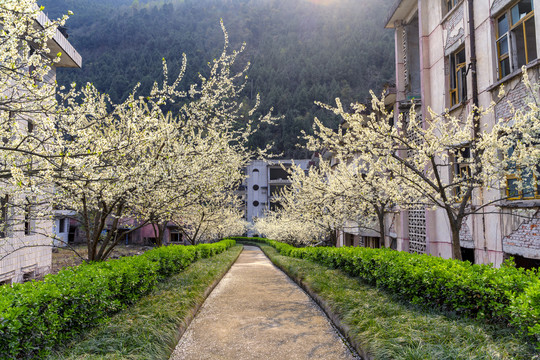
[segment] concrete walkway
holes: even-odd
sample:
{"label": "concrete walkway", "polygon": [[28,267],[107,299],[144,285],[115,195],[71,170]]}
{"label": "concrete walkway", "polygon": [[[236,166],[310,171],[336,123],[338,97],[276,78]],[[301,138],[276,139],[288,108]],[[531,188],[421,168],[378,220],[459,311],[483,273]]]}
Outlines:
{"label": "concrete walkway", "polygon": [[246,246],[237,261],[209,296],[179,342],[170,360],[191,359],[226,359],[230,360],[259,359],[267,360],[272,359],[286,360],[299,359],[355,359],[336,332],[325,315],[307,294],[271,263],[258,247]]}

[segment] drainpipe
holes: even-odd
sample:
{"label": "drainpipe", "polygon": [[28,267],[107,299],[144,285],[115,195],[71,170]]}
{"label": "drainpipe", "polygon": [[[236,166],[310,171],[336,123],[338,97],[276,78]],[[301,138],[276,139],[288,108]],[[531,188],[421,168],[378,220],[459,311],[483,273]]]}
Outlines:
{"label": "drainpipe", "polygon": [[[475,33],[474,12],[474,0],[469,0],[468,3],[469,23],[470,45],[470,68],[472,80],[472,98],[473,106],[478,107],[479,103],[478,96],[477,72],[476,43]],[[474,133],[476,139],[479,129],[479,122],[478,118],[475,122],[475,126]],[[479,114],[475,109],[475,115]]]}
{"label": "drainpipe", "polygon": [[[479,114],[477,109],[479,105],[478,92],[477,66],[476,49],[476,43],[474,15],[474,0],[468,0],[469,25],[470,45],[470,66],[472,85],[472,102],[475,109],[473,110],[474,120],[474,129],[473,131],[474,139],[477,139],[480,131],[480,121]],[[485,252],[487,251],[486,222],[484,210],[483,210],[481,215],[482,223],[482,233],[484,249],[483,263],[485,260]],[[480,204],[484,204],[484,199],[483,188],[479,188],[479,200]],[[477,157],[474,153],[476,149],[470,149],[473,151],[470,156]],[[473,222],[473,230],[475,228]],[[474,233],[473,238],[474,240]]]}

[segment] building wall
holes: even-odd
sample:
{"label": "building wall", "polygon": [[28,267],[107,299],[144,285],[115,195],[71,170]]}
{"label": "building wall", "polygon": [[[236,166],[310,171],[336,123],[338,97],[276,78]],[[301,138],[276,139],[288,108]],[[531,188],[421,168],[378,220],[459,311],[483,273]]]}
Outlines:
{"label": "building wall", "polygon": [[40,277],[46,274],[50,271],[52,263],[52,254],[51,239],[41,234],[44,232],[50,232],[52,225],[51,220],[35,221],[35,233],[28,235],[24,235],[23,224],[19,224],[8,237],[0,240],[0,283],[22,282],[22,281]]}
{"label": "building wall", "polygon": [[[34,278],[38,278],[50,272],[52,264],[52,248],[53,242],[50,236],[54,231],[54,220],[50,219],[38,220],[32,220],[32,226],[33,230],[31,234],[25,236],[24,225],[22,219],[12,219],[13,224],[7,238],[0,238],[0,283],[22,282]],[[53,38],[49,41],[48,45],[53,56],[62,52],[61,59],[45,78],[47,82],[52,83],[56,82],[56,67],[81,67],[81,57],[62,34],[58,30]],[[48,19],[42,12],[37,20],[39,24],[44,25],[48,24]],[[40,121],[38,116],[34,121]]]}
{"label": "building wall", "polygon": [[65,217],[61,217],[54,220],[53,231],[54,236],[53,245],[59,247],[66,247],[69,241],[69,236],[70,219]]}
{"label": "building wall", "polygon": [[280,169],[282,164],[295,164],[307,171],[311,160],[301,159],[303,160],[254,160],[247,166],[246,171],[247,176],[245,193],[246,199],[246,211],[247,215],[246,220],[252,223],[256,217],[264,217],[266,211],[270,209],[271,199],[271,189],[275,186],[285,186],[291,183],[285,178],[277,179],[270,179],[271,169]]}
{"label": "building wall", "polygon": [[[421,102],[422,114],[425,120],[429,107],[437,113],[449,111],[452,116],[464,117],[472,110],[472,75],[467,73],[467,96],[465,102],[452,107],[450,101],[449,87],[450,55],[461,47],[465,48],[467,64],[471,63],[469,21],[469,0],[460,1],[448,14],[443,7],[444,1],[430,0],[403,0],[389,18],[387,26],[395,29],[396,52],[396,75],[397,101],[394,108],[396,117],[411,97],[410,84],[414,76],[409,73],[415,69],[410,51],[417,48],[420,57]],[[484,213],[470,216],[466,219],[461,232],[461,247],[474,249],[475,262],[501,264],[506,256],[518,255],[534,259],[540,259],[539,216],[540,200],[529,200],[522,203],[508,201],[504,207],[487,207]],[[495,35],[496,17],[515,1],[508,0],[474,0],[474,9],[479,107],[488,107],[492,101],[497,102],[494,113],[481,118],[481,125],[489,129],[496,123],[496,119],[507,118],[511,115],[511,103],[517,107],[524,106],[528,91],[521,81],[521,71],[517,70],[510,76],[498,81],[498,61]],[[427,210],[425,214],[425,252],[447,258],[451,257],[451,233],[448,221],[442,210]],[[405,210],[396,220],[393,214],[388,215],[388,222],[393,221],[393,229],[388,233],[397,237],[399,250],[414,251],[418,248],[416,242],[412,241],[414,233],[411,226],[419,221],[417,212],[412,218]],[[497,190],[484,190],[474,193],[474,204],[482,204],[505,195]],[[539,81],[539,59],[528,62],[529,74],[535,83]],[[540,14],[535,14],[536,30],[536,50],[540,54]],[[412,29],[416,29],[415,16],[418,16],[418,41],[410,38]],[[518,214],[528,208],[533,218],[526,221]],[[498,94],[501,83],[506,87],[506,97],[500,101]],[[534,0],[534,7],[540,10],[540,0]],[[447,173],[442,175],[448,179],[451,174]]]}

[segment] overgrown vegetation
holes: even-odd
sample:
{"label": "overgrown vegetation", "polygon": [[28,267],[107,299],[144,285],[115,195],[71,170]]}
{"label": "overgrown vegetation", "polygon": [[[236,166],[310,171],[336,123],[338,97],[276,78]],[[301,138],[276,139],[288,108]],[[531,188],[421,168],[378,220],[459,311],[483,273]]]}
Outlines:
{"label": "overgrown vegetation", "polygon": [[[139,0],[38,0],[52,18],[71,10],[75,13],[68,21],[69,39],[82,56],[84,64],[82,69],[58,71],[58,80],[61,85],[92,83],[101,91],[109,94],[114,102],[120,102],[128,96],[137,82],[141,82],[140,93],[147,94],[156,80],[161,78],[160,68],[162,56],[169,60],[177,59],[181,53],[186,53],[188,61],[185,78],[187,84],[197,81],[199,73],[206,77],[209,72],[207,62],[219,55],[222,44],[222,37],[217,26],[221,17],[228,30],[232,44],[247,42],[247,50],[244,58],[253,64],[248,72],[249,79],[241,100],[247,104],[255,101],[257,93],[261,94],[260,114],[265,114],[272,107],[276,115],[284,115],[284,119],[275,126],[267,126],[254,136],[253,145],[262,148],[272,141],[276,142],[274,151],[290,158],[307,157],[307,151],[296,146],[301,129],[311,133],[315,115],[329,125],[337,126],[338,122],[332,115],[315,105],[314,101],[331,103],[339,96],[345,105],[367,99],[369,88],[379,92],[385,83],[394,80],[394,39],[392,30],[384,29],[383,23],[394,0],[351,0],[325,1],[326,5],[309,0],[243,0],[233,1],[211,0]],[[171,73],[177,73],[180,64],[169,61]]]}
{"label": "overgrown vegetation", "polygon": [[158,248],[139,256],[123,258],[100,263],[92,263],[62,270],[56,275],[50,275],[40,282],[31,282],[0,287],[0,350],[0,354],[9,358],[41,358],[47,355],[53,346],[71,339],[74,335],[85,329],[93,327],[102,322],[110,315],[126,307],[154,289],[157,283],[167,277],[184,269],[190,264],[198,259],[210,257],[222,252],[234,245],[234,240],[225,240],[214,244],[203,244],[195,246],[185,246],[177,245]]}
{"label": "overgrown vegetation", "polygon": [[514,267],[507,262],[499,270],[488,265],[473,265],[467,262],[436,257],[395,251],[388,249],[375,249],[356,247],[333,248],[327,247],[314,247],[296,248],[290,245],[266,239],[258,239],[274,247],[282,255],[314,261],[329,268],[341,270],[348,275],[362,279],[366,283],[385,289],[414,304],[431,307],[490,322],[513,326],[518,331],[535,339],[540,349],[540,280],[538,272]]}
{"label": "overgrown vegetation", "polygon": [[53,360],[96,359],[126,359],[155,360],[168,359],[183,332],[189,323],[190,318],[194,316],[197,308],[203,303],[209,288],[224,275],[242,250],[242,246],[236,246],[227,251],[210,258],[200,260],[192,264],[184,271],[158,284],[155,290],[144,296],[131,307],[113,316],[107,323],[102,326],[91,329],[69,343],[63,348],[53,352],[49,359]]}
{"label": "overgrown vegetation", "polygon": [[[515,329],[506,326],[460,316],[455,312],[442,312],[435,309],[427,303],[412,304],[404,300],[405,296],[400,293],[392,293],[345,274],[341,271],[304,258],[297,258],[281,254],[273,247],[259,241],[258,244],[274,263],[314,292],[327,304],[329,309],[339,320],[348,337],[360,353],[371,359],[432,359],[436,360],[477,359],[538,359],[539,357],[531,342],[516,333]],[[403,283],[402,289],[406,289],[409,284]],[[383,277],[382,270],[377,276]],[[427,270],[419,268],[419,272]]]}

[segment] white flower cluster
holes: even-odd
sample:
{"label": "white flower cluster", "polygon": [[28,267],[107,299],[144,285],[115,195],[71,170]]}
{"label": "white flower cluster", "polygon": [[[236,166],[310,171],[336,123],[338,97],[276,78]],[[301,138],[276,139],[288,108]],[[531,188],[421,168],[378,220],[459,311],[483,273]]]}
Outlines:
{"label": "white flower cluster", "polygon": [[[52,22],[44,29],[35,24],[40,12],[35,0],[5,0],[0,3],[0,95],[0,139],[0,162],[4,194],[9,195],[11,209],[17,209],[17,199],[40,199],[33,204],[33,216],[51,217],[52,208],[75,210],[82,224],[88,244],[89,260],[105,259],[127,233],[149,223],[161,225],[173,220],[193,243],[222,236],[242,234],[244,225],[237,209],[237,198],[231,195],[243,179],[242,169],[254,154],[247,147],[248,138],[256,131],[260,123],[274,121],[270,114],[258,119],[252,119],[253,109],[243,109],[237,97],[244,87],[247,67],[235,74],[230,68],[244,48],[231,53],[224,25],[225,45],[221,56],[213,61],[209,76],[192,85],[187,93],[178,89],[187,65],[185,54],[179,76],[170,82],[165,59],[163,63],[164,80],[161,84],[155,83],[150,94],[139,95],[136,87],[124,102],[116,104],[89,83],[79,89],[74,83],[68,91],[58,94],[56,86],[44,80],[56,58],[48,54],[47,41],[51,39],[58,26],[64,24],[66,17]],[[173,103],[179,104],[176,112],[164,112],[164,107]],[[12,219],[23,216],[13,213]]]}
{"label": "white flower cluster", "polygon": [[[463,119],[446,114],[436,114],[430,110],[428,118],[421,118],[412,103],[409,111],[395,116],[386,106],[383,99],[379,99],[373,94],[369,112],[364,105],[352,104],[352,112],[345,111],[338,98],[335,107],[323,104],[318,104],[340,117],[344,126],[336,132],[315,119],[314,136],[305,135],[310,150],[330,152],[332,157],[322,157],[318,169],[306,173],[301,169],[295,169],[292,177],[293,185],[282,197],[283,208],[267,220],[260,220],[261,233],[275,234],[277,240],[311,242],[326,230],[327,235],[345,228],[352,220],[358,228],[373,228],[386,240],[385,214],[393,211],[419,208],[442,209],[447,216],[451,228],[454,257],[460,259],[459,232],[465,218],[490,206],[499,204],[508,198],[507,177],[515,176],[518,191],[524,191],[527,177],[519,175],[527,168],[529,178],[539,178],[540,158],[540,133],[538,85],[530,83],[525,68],[523,81],[530,90],[531,97],[526,107],[514,110],[511,119],[502,119],[490,129],[481,126],[481,119],[493,113],[494,104],[488,109],[475,109]],[[294,224],[294,234],[280,234],[279,228]],[[314,227],[320,231],[317,235],[310,235]],[[490,198],[484,197],[487,190]]]}

